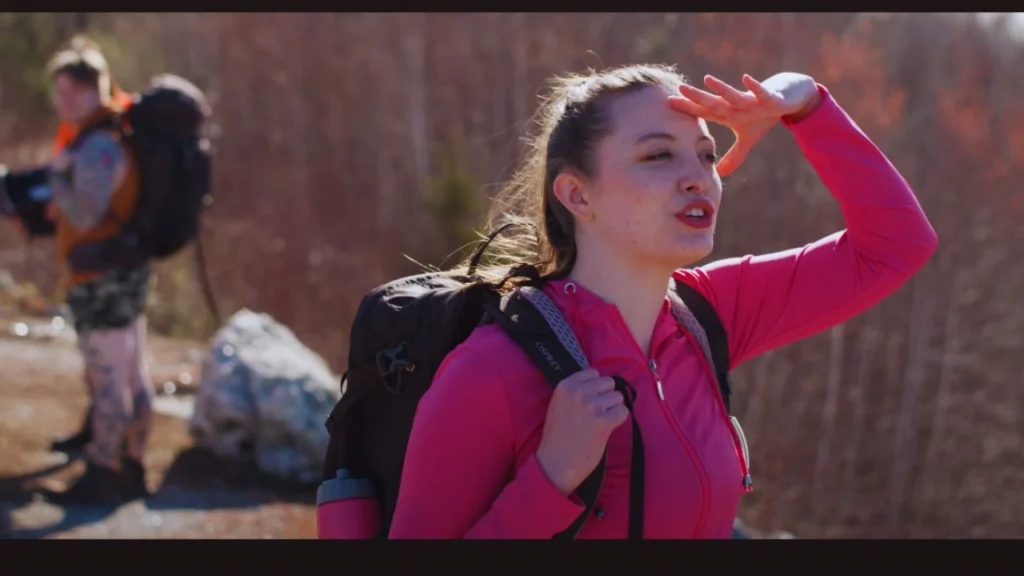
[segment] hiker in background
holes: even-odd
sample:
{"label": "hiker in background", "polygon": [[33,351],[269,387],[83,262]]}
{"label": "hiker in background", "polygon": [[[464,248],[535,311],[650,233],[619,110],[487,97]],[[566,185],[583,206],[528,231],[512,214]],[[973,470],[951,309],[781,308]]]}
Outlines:
{"label": "hiker in background", "polygon": [[[58,438],[51,445],[51,450],[70,454],[82,451],[92,438],[92,416],[94,409],[94,387],[90,381],[90,372],[87,366],[84,377],[90,402],[79,431],[65,438]],[[79,128],[76,122],[67,118],[64,114],[59,114],[61,121],[52,145],[52,153],[55,158],[74,140]],[[132,104],[132,95],[121,89],[110,75],[108,70],[110,99],[109,106],[123,114]],[[69,45],[89,50],[103,58],[98,45],[84,37],[78,36],[70,41]],[[50,202],[47,206],[47,218],[54,223],[58,220],[57,205]],[[70,279],[66,274],[63,278],[65,290],[70,287],[66,282]]]}
{"label": "hiker in background", "polygon": [[[66,300],[72,315],[86,371],[92,404],[86,424],[89,430],[70,439],[71,443],[84,444],[87,466],[83,475],[66,491],[48,496],[58,504],[112,503],[146,495],[143,459],[152,424],[152,387],[144,361],[146,327],[144,314],[150,269],[146,262],[132,268],[85,272],[67,268]],[[73,250],[117,236],[123,223],[131,217],[138,201],[140,178],[135,158],[122,141],[117,124],[128,100],[114,88],[106,60],[96,45],[77,37],[53,57],[48,65],[53,101],[62,123],[53,158],[48,166],[48,182],[52,199],[49,216],[55,221],[58,256],[66,265]]]}
{"label": "hiker in background", "polygon": [[[50,171],[47,165],[10,172],[6,166],[0,165],[0,215],[11,217],[12,225],[27,237],[52,237],[56,232],[57,211],[52,201],[52,192],[49,180]],[[53,451],[75,454],[84,449],[91,439],[92,430],[93,388],[89,381],[89,371],[85,369],[84,380],[90,401],[80,428],[69,436],[55,439],[50,446]],[[56,102],[60,122],[51,147],[52,158],[56,158],[74,138],[79,127]],[[113,108],[126,111],[132,102],[132,96],[118,87],[111,77],[109,83],[110,102]],[[68,41],[68,46],[92,51],[99,55],[97,61],[103,61],[99,46],[85,37],[77,36]],[[68,279],[66,273],[62,278],[62,284]]]}
{"label": "hiker in background", "polygon": [[[496,324],[480,326],[446,358],[416,409],[389,534],[391,538],[549,538],[569,528],[586,510],[575,490],[597,468],[607,448],[606,473],[597,501],[578,538],[730,538],[742,495],[752,489],[744,438],[729,417],[696,329],[676,321],[667,291],[670,278],[699,292],[713,307],[725,328],[731,367],[851,319],[893,293],[927,262],[937,247],[937,237],[906,181],[823,87],[808,76],[784,72],[761,82],[744,75],[742,90],[706,76],[709,92],[689,85],[671,67],[631,66],[562,80],[544,106],[542,133],[516,177],[494,205],[503,210],[520,208],[521,233],[505,239],[504,262],[532,263],[539,271],[544,292],[567,320],[592,366],[561,381],[554,391],[527,354]],[[735,172],[753,146],[780,122],[794,136],[801,151],[836,200],[848,228],[802,247],[767,255],[730,258],[684,269],[711,254],[716,221],[723,204],[721,176]],[[707,127],[708,120],[731,128],[737,139],[723,158]],[[642,440],[643,457],[638,478],[630,468],[635,439]],[[504,267],[480,270],[495,283],[511,273]],[[777,203],[796,202],[782,190],[772,190]],[[631,385],[620,389],[615,375]]]}

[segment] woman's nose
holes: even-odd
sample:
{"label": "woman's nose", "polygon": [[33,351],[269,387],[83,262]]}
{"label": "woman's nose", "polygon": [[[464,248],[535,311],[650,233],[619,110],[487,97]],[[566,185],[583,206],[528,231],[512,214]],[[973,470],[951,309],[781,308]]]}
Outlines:
{"label": "woman's nose", "polygon": [[689,172],[679,182],[679,190],[692,194],[704,194],[710,189],[710,179],[706,172],[702,170],[698,173]]}

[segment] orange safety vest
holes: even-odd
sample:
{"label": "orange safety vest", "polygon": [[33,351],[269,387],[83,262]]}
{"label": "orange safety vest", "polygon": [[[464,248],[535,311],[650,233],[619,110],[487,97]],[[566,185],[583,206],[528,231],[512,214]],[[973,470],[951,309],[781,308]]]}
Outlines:
{"label": "orange safety vest", "polygon": [[[67,122],[62,122],[59,126],[52,147],[54,157],[75,138],[78,130],[76,126]],[[113,108],[122,112],[128,109],[132,103],[132,95],[123,91],[119,91],[113,95],[111,104]]]}
{"label": "orange safety vest", "polygon": [[[67,145],[71,143],[77,134],[78,128],[73,124],[66,122],[61,122],[53,142],[52,149],[53,156],[59,154]],[[90,275],[81,275],[71,274],[66,267],[61,266],[60,276],[57,283],[57,290],[62,293],[70,286],[88,279]],[[120,112],[124,112],[131,106],[133,99],[131,94],[123,91],[119,91],[112,97],[111,108]],[[57,223],[59,229],[64,227],[64,234],[58,231],[58,254],[63,260],[67,246],[62,244],[68,243],[66,222],[62,227],[59,211],[53,210],[49,213]]]}

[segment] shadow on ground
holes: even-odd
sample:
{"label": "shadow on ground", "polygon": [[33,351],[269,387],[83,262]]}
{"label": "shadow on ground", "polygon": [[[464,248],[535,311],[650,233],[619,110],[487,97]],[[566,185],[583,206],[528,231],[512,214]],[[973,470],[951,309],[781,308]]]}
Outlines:
{"label": "shadow on ground", "polygon": [[14,509],[31,503],[38,498],[39,490],[30,486],[32,482],[63,471],[75,462],[70,457],[67,461],[25,474],[0,478],[0,538],[23,539],[34,539],[43,538],[84,525],[100,522],[116,511],[117,506],[100,506],[80,507],[73,510],[66,510],[62,519],[57,523],[41,528],[22,530],[14,529],[11,513]]}
{"label": "shadow on ground", "polygon": [[[102,506],[86,506],[66,508],[63,516],[60,521],[44,527],[20,530],[12,528],[6,538],[13,539],[42,539],[83,526],[99,523],[111,516],[120,507],[116,505],[106,505]],[[6,513],[10,515],[10,510]]]}
{"label": "shadow on ground", "polygon": [[13,523],[10,509],[6,503],[0,502],[0,539],[10,538],[13,527]]}
{"label": "shadow on ground", "polygon": [[[206,450],[192,447],[181,451],[167,470],[159,489],[146,499],[145,507],[154,512],[176,510],[208,511],[223,509],[255,508],[273,502],[315,504],[315,486],[299,485],[274,478],[260,472],[253,464],[223,461]],[[60,521],[40,528],[14,529],[11,517],[12,511],[40,500],[40,490],[32,485],[37,481],[65,470],[74,463],[74,458],[68,461],[25,474],[0,478],[0,538],[21,539],[35,539],[44,538],[82,526],[101,522],[116,512],[121,506],[98,506],[66,507]]]}
{"label": "shadow on ground", "polygon": [[180,509],[203,510],[257,507],[270,502],[282,502],[306,504],[315,504],[316,485],[300,485],[275,478],[262,473],[251,463],[222,460],[206,450],[194,446],[181,451],[168,469],[161,487],[147,500],[146,505],[150,510],[163,510]]}

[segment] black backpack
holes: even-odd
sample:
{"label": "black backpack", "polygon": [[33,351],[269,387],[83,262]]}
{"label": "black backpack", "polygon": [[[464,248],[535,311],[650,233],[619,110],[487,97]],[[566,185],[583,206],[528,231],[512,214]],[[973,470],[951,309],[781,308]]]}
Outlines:
{"label": "black backpack", "polygon": [[127,222],[122,222],[120,234],[103,241],[76,245],[69,254],[69,264],[76,271],[94,271],[135,267],[150,259],[162,259],[175,254],[198,235],[200,212],[209,202],[211,191],[211,166],[208,141],[200,134],[203,124],[210,114],[204,93],[187,80],[170,74],[154,77],[149,88],[139,96],[124,114],[92,126],[78,134],[68,147],[73,150],[87,134],[98,129],[113,129],[119,131],[126,146],[133,152],[140,176],[139,199],[135,210]]}
{"label": "black backpack", "polygon": [[[536,270],[525,265],[515,273],[533,280],[503,297],[475,277],[474,271],[486,244],[475,255],[465,275],[441,272],[405,277],[377,287],[365,296],[357,311],[351,330],[348,368],[341,381],[342,396],[325,423],[330,436],[322,480],[334,479],[338,470],[347,467],[355,477],[372,480],[381,510],[380,540],[387,538],[396,504],[407,444],[417,406],[447,354],[465,340],[480,323],[495,322],[523,349],[554,387],[568,376],[587,367],[587,361],[571,329],[554,304],[540,290]],[[672,296],[678,295],[707,336],[708,350],[727,409],[730,395],[728,346],[725,329],[710,303],[693,288],[673,281]],[[633,448],[631,465],[629,539],[642,539],[644,468],[642,437],[633,417]],[[555,539],[574,539],[594,509],[604,476],[605,457],[574,493],[587,505],[581,516]],[[615,378],[618,389],[624,392],[627,407],[632,411],[633,390],[620,376]]]}

